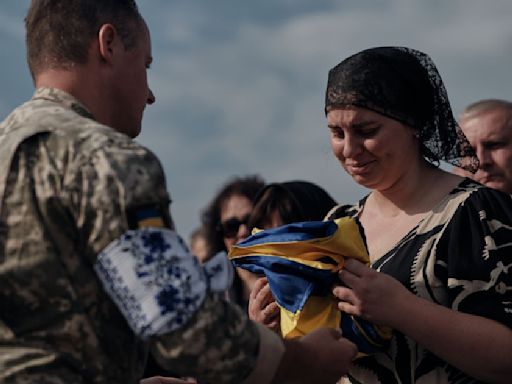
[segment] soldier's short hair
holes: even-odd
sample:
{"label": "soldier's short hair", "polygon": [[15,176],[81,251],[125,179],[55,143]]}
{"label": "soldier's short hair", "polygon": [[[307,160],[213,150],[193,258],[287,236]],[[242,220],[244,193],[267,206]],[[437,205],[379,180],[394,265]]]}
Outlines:
{"label": "soldier's short hair", "polygon": [[43,70],[58,68],[68,68],[74,64],[83,64],[87,62],[88,56],[88,50],[93,39],[97,34],[102,25],[109,23],[114,26],[127,51],[136,45],[138,29],[143,21],[136,4],[134,0],[32,0],[25,21],[28,64],[33,77]]}

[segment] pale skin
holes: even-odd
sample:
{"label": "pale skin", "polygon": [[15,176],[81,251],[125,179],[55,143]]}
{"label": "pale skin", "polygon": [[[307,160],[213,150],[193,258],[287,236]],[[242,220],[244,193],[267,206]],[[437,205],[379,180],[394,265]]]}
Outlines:
{"label": "pale skin", "polygon": [[507,193],[512,193],[512,111],[510,108],[496,107],[495,108],[462,118],[459,124],[475,151],[480,163],[479,168],[475,174],[467,174],[465,175],[491,188],[497,189]]}
{"label": "pale skin", "polygon": [[[421,156],[415,130],[374,112],[355,107],[344,109],[335,109],[328,112],[328,125],[331,131],[331,143],[333,151],[346,171],[360,184],[371,189],[371,193],[359,218],[364,229],[371,261],[375,261],[389,250],[406,234],[455,186],[461,181],[459,177],[428,165]],[[512,330],[494,320],[455,311],[416,296],[391,276],[378,272],[355,260],[348,260],[339,277],[346,286],[336,286],[332,291],[340,300],[338,308],[343,312],[359,316],[377,324],[387,325],[403,333],[454,366],[471,376],[487,382],[508,382],[512,376]],[[429,188],[434,182],[437,188]],[[393,228],[383,232],[382,228]]]}

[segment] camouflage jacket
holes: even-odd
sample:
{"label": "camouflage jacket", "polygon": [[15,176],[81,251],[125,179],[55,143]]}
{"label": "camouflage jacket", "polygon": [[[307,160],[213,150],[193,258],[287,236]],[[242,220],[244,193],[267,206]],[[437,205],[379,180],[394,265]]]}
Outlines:
{"label": "camouflage jacket", "polygon": [[173,227],[169,211],[169,200],[161,165],[152,153],[126,136],[95,121],[85,107],[65,92],[55,89],[43,88],[36,90],[32,99],[12,112],[0,126],[0,383],[67,383],[136,383],[141,376],[149,348],[164,367],[179,373],[212,382],[268,382],[276,369],[283,344],[268,332],[248,321],[238,308],[213,296],[208,296],[192,319],[179,330],[145,342],[136,337],[115,305],[102,288],[93,268],[98,253],[130,228],[130,211],[141,206],[151,206],[158,210],[166,226]]}

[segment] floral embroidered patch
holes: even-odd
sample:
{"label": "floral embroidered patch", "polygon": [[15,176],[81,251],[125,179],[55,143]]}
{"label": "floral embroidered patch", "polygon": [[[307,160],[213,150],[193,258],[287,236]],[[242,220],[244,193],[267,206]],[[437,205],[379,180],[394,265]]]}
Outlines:
{"label": "floral embroidered patch", "polygon": [[123,314],[134,332],[142,338],[165,333],[181,328],[196,312],[205,298],[209,286],[208,277],[196,258],[189,251],[186,245],[176,232],[165,228],[145,228],[128,231],[108,246],[99,254],[95,268],[104,288]]}

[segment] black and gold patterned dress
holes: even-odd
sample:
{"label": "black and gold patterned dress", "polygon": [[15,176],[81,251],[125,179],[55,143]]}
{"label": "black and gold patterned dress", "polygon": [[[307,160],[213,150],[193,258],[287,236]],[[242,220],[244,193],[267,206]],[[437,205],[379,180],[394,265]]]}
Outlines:
{"label": "black and gold patterned dress", "polygon": [[[512,328],[512,200],[510,195],[492,190],[466,178],[440,202],[432,211],[388,252],[373,263],[372,268],[391,275],[418,296],[454,310],[476,315],[495,320]],[[402,333],[395,331],[390,347],[386,352],[364,357],[357,360],[349,374],[352,383],[401,383],[474,383],[478,382],[435,355]],[[339,206],[330,214],[329,219],[347,216],[357,217],[365,203],[366,198],[353,206]]]}

